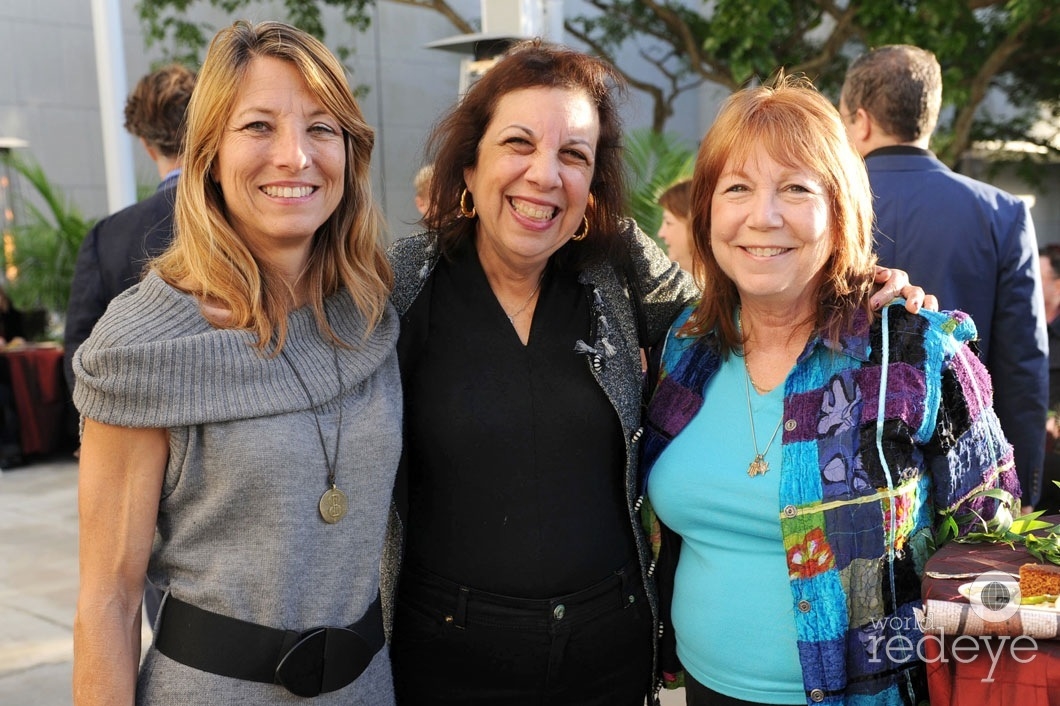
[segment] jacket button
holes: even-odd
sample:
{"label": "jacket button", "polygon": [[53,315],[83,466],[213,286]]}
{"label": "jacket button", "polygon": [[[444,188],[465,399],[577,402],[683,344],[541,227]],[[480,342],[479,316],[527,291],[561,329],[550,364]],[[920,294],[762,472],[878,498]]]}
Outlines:
{"label": "jacket button", "polygon": [[633,434],[631,440],[635,444],[642,436],[644,431],[643,427],[639,427]]}
{"label": "jacket button", "polygon": [[793,505],[786,505],[782,511],[784,517],[789,519],[797,516],[798,512],[797,508]]}
{"label": "jacket button", "polygon": [[785,422],[784,427],[786,431],[794,431],[797,427],[797,421],[793,419],[789,419]]}
{"label": "jacket button", "polygon": [[803,613],[808,613],[811,609],[811,605],[810,601],[803,599],[798,602],[797,606],[799,611]]}
{"label": "jacket button", "polygon": [[814,703],[818,703],[822,702],[825,698],[824,692],[820,689],[813,689],[810,693],[810,698]]}

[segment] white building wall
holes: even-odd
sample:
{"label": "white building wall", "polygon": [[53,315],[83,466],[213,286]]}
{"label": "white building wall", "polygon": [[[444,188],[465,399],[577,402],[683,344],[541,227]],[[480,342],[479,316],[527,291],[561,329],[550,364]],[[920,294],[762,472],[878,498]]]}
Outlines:
{"label": "white building wall", "polygon": [[[18,137],[31,143],[22,153],[40,164],[48,178],[87,216],[106,216],[107,198],[90,0],[0,0],[0,105],[0,137]],[[361,102],[368,121],[378,130],[372,165],[375,193],[387,216],[391,239],[413,232],[417,218],[411,181],[422,160],[423,142],[432,125],[457,96],[461,56],[452,52],[424,48],[429,42],[454,36],[458,31],[437,13],[383,0],[377,3],[374,22],[368,32],[358,35],[331,9],[326,40],[330,46],[355,46],[355,53],[346,62],[353,72],[351,83],[369,88]],[[726,91],[710,85],[681,96],[667,128],[695,146],[710,124]],[[162,57],[159,48],[146,49],[135,9],[137,0],[120,0],[124,37],[127,84],[128,89]],[[1041,242],[1059,241],[1055,177],[1047,194],[1037,199],[1034,212]],[[650,124],[650,105],[633,90],[623,114],[627,129]],[[142,190],[157,184],[157,173],[139,145],[134,145],[135,175]],[[191,17],[218,29],[237,19],[212,9],[203,1],[191,9]],[[242,16],[253,21],[281,17],[280,2],[257,4]],[[466,17],[478,19],[480,0],[452,0],[451,4]],[[620,59],[624,67],[636,67],[638,47],[631,46]],[[567,15],[585,10],[582,0],[565,0]],[[639,78],[651,77],[650,68],[632,69]],[[1023,193],[1027,188],[1006,182],[1000,186]]]}
{"label": "white building wall", "polygon": [[[48,178],[87,216],[101,217],[108,209],[90,0],[0,0],[0,64],[6,68],[0,83],[0,137],[17,137],[30,143],[20,154],[40,164]],[[377,4],[372,28],[358,36],[333,9],[325,41],[331,46],[355,46],[355,52],[346,62],[353,72],[351,83],[369,88],[361,103],[369,123],[377,128],[377,143],[373,158],[374,191],[387,216],[391,239],[413,232],[418,215],[414,207],[411,179],[421,165],[424,139],[435,121],[457,96],[461,55],[423,47],[429,42],[457,35],[457,30],[438,13],[383,1]],[[163,56],[157,47],[146,50],[135,8],[137,0],[120,0],[128,90]],[[671,127],[694,143],[706,128],[700,119],[696,96],[685,97]],[[136,180],[141,190],[153,188],[158,179],[154,167],[138,144],[133,147]],[[651,116],[639,95],[632,91],[625,113],[627,128],[647,124]],[[235,20],[201,3],[191,8],[190,17],[218,29]],[[261,3],[240,16],[253,21],[283,17],[268,3]],[[478,19],[480,0],[454,0],[450,3],[466,17]],[[566,0],[568,14],[581,2]]]}

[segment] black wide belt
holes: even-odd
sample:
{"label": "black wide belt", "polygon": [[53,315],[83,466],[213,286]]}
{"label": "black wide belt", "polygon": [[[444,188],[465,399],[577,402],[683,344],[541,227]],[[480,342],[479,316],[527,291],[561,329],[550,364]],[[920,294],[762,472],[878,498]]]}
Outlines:
{"label": "black wide belt", "polygon": [[343,688],[360,676],[384,644],[384,637],[380,599],[378,595],[360,619],[347,627],[322,626],[301,632],[267,627],[204,610],[182,601],[170,594],[164,599],[154,644],[161,653],[178,662],[200,670],[223,676],[251,681],[280,684],[297,696],[310,697]]}

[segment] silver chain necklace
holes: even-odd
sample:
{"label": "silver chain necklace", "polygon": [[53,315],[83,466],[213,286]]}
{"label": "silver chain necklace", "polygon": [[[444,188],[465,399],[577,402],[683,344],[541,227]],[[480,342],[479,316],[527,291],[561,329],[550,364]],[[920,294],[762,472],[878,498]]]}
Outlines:
{"label": "silver chain necklace", "polygon": [[527,308],[540,288],[544,277],[544,271],[542,271],[537,284],[523,305],[518,310],[511,314],[508,314],[505,310],[505,314],[511,324],[514,326],[514,318],[524,312]]}

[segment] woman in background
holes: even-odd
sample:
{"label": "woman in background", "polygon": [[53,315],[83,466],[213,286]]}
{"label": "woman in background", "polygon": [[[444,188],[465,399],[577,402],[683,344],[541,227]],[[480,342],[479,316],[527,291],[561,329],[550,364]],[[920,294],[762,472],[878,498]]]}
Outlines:
{"label": "woman in background", "polygon": [[692,233],[690,221],[690,199],[691,179],[681,179],[670,186],[658,197],[658,202],[662,209],[662,221],[657,236],[666,243],[669,257],[686,272],[693,273],[693,254]]}

